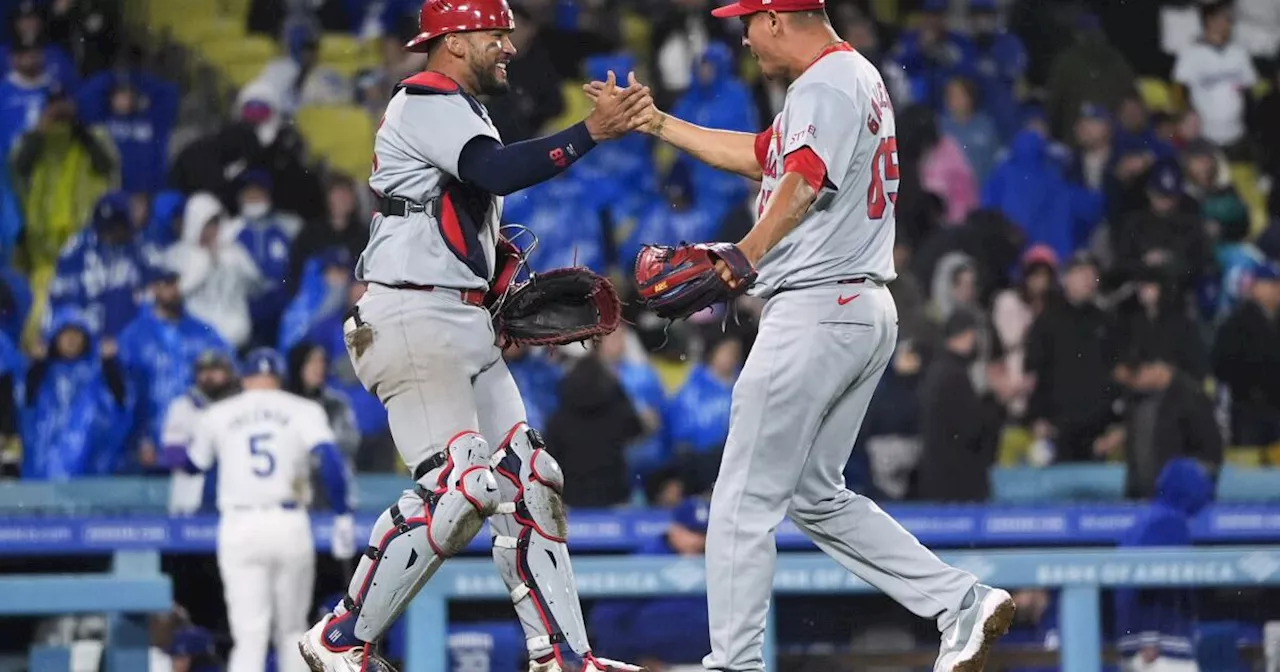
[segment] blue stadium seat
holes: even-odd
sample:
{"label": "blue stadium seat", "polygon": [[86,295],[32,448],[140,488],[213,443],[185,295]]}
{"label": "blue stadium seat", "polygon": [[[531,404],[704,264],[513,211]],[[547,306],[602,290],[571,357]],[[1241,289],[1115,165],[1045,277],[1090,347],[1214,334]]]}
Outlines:
{"label": "blue stadium seat", "polygon": [[1223,502],[1257,502],[1280,501],[1280,468],[1271,467],[1243,468],[1228,464],[1222,467],[1218,480],[1217,500]]}
{"label": "blue stadium seat", "polygon": [[1081,501],[1112,501],[1124,499],[1125,469],[1122,465],[1104,464],[1065,464],[1042,468],[1028,467],[1010,467],[993,469],[991,474],[992,502],[1019,503]]}

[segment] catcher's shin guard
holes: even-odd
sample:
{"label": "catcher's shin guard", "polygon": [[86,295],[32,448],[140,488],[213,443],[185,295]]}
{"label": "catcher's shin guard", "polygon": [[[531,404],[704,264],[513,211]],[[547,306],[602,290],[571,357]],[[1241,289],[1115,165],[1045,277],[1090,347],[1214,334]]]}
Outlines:
{"label": "catcher's shin guard", "polygon": [[347,594],[324,631],[324,644],[332,651],[377,641],[393,623],[420,589],[446,559],[463,550],[480,530],[485,519],[498,509],[500,502],[498,487],[488,463],[490,454],[488,444],[477,432],[464,432],[451,440],[445,450],[431,457],[416,469],[417,486],[404,492],[397,503],[385,512],[374,525],[370,542],[354,573]]}
{"label": "catcher's shin guard", "polygon": [[508,588],[526,636],[530,662],[556,661],[564,669],[579,669],[590,655],[581,608],[566,543],[567,529],[566,513],[561,494],[564,483],[560,467],[546,450],[539,434],[522,422],[510,430],[492,462],[504,502],[498,513],[491,520],[494,559]]}

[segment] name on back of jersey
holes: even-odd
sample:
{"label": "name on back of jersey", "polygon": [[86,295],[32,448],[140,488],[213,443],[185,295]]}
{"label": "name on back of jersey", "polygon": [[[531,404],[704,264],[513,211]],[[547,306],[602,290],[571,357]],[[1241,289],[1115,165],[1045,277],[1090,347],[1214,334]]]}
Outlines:
{"label": "name on back of jersey", "polygon": [[877,81],[873,87],[871,103],[872,111],[867,120],[867,129],[873,135],[878,135],[881,127],[885,112],[893,113],[892,103],[886,88],[882,81]]}
{"label": "name on back of jersey", "polygon": [[285,426],[289,425],[292,419],[289,414],[278,409],[264,408],[253,408],[244,413],[236,415],[228,425],[229,430],[238,430],[248,426],[256,426],[267,423]]}

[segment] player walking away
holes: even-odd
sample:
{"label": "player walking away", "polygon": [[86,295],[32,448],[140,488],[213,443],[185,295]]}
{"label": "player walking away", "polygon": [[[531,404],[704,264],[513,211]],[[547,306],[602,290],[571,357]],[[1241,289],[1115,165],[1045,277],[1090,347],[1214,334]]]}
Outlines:
{"label": "player walking away", "polygon": [[296,642],[305,630],[313,593],[315,550],[308,513],[311,460],[317,460],[334,513],[332,550],[335,557],[345,560],[355,556],[354,524],[348,505],[349,480],[324,411],[318,403],[281,390],[286,364],[277,352],[264,348],[249,352],[241,365],[242,392],[208,407],[199,420],[188,452],[189,468],[206,471],[217,463],[219,521],[217,555],[233,642],[227,672],[261,672],[265,670],[269,643],[274,643],[281,672],[305,671],[306,665],[297,653]]}
{"label": "player walking away", "polygon": [[[973,575],[946,565],[871,501],[844,488],[842,473],[873,393],[893,351],[897,335],[897,310],[885,283],[893,280],[894,210],[898,178],[894,110],[877,69],[838,37],[825,14],[823,0],[742,0],[714,10],[715,17],[743,17],[746,45],[756,55],[764,75],[789,82],[784,108],[770,128],[758,135],[704,129],[653,110],[645,112],[646,131],[714,166],[761,181],[756,226],[739,244],[717,247],[722,288],[759,272],[752,293],[768,299],[754,346],[734,390],[730,431],[712,498],[707,551],[711,652],[703,664],[713,670],[763,671],[762,642],[776,556],[774,530],[786,514],[829,556],[921,617],[936,619],[943,641],[934,670],[981,671],[993,641],[1006,631],[1015,609],[1008,593],[979,584]],[[693,291],[675,280],[651,286],[661,302],[672,292]],[[735,272],[734,256],[747,258],[746,273]],[[586,88],[591,97],[605,87],[595,82]]]}
{"label": "player walking away", "polygon": [[504,146],[478,96],[504,94],[508,88],[506,68],[516,52],[509,38],[515,22],[505,0],[427,0],[420,11],[420,33],[406,48],[427,54],[427,70],[399,83],[377,132],[371,186],[379,197],[370,240],[357,265],[357,277],[369,287],[345,324],[346,344],[358,377],[387,407],[392,435],[416,482],[377,521],[344,600],[306,635],[299,645],[314,672],[351,672],[390,668],[372,649],[442,562],[466,547],[491,515],[494,560],[509,589],[525,634],[532,672],[634,670],[638,668],[594,657],[588,643],[565,540],[567,528],[562,472],[528,423],[523,402],[501,355],[489,307],[506,294],[515,269],[510,244],[499,236],[503,196],[556,176],[601,141],[617,138],[637,127],[639,113],[653,104],[647,87],[616,87],[613,72],[587,119],[557,134]]}
{"label": "player walking away", "polygon": [[[194,362],[195,383],[189,390],[172,401],[166,409],[161,435],[162,448],[168,464],[181,465],[193,438],[198,421],[205,408],[235,393],[238,383],[235,363],[224,351],[209,349],[201,353]],[[206,487],[206,475],[202,473],[192,474],[177,468],[172,474],[169,509],[172,515],[191,515],[198,512],[203,503]]]}

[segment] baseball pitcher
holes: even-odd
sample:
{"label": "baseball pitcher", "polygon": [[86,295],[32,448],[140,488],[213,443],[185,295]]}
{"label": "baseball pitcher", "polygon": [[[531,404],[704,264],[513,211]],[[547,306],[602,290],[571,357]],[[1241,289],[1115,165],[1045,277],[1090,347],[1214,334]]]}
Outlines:
{"label": "baseball pitcher", "polygon": [[[645,130],[713,166],[760,181],[756,225],[740,242],[646,248],[637,259],[636,274],[642,297],[660,315],[679,319],[747,291],[767,299],[757,338],[734,389],[730,430],[712,499],[707,544],[707,565],[711,652],[703,662],[709,670],[763,671],[762,643],[776,557],[774,530],[786,515],[826,553],[921,617],[936,619],[943,642],[934,670],[974,672],[983,668],[991,644],[1008,629],[1015,607],[1008,593],[979,584],[973,575],[946,565],[870,500],[846,489],[842,474],[871,398],[895,347],[898,311],[885,284],[893,280],[894,211],[899,174],[893,105],[876,68],[835,34],[821,0],[740,0],[714,10],[714,17],[742,17],[745,44],[757,58],[764,76],[789,83],[783,110],[768,129],[756,135],[701,128],[650,109],[643,114]],[[590,96],[606,88],[599,82],[586,86]]]}
{"label": "baseball pitcher", "polygon": [[217,557],[233,642],[227,672],[265,672],[269,644],[274,644],[281,672],[306,670],[295,643],[305,630],[313,593],[315,549],[308,512],[312,461],[317,460],[328,499],[334,508],[333,555],[342,560],[355,555],[354,524],[348,507],[349,477],[321,405],[280,389],[287,368],[281,355],[265,347],[248,353],[241,367],[243,392],[208,407],[200,417],[188,453],[188,469],[206,471],[218,464],[217,500],[220,516],[217,541]]}
{"label": "baseball pitcher", "polygon": [[[357,277],[369,287],[345,324],[346,344],[358,378],[386,406],[393,438],[416,483],[379,517],[343,601],[308,632],[299,645],[313,672],[359,672],[391,669],[372,649],[442,562],[465,548],[489,518],[495,562],[508,587],[526,637],[531,672],[638,670],[594,656],[589,646],[565,540],[567,529],[562,472],[527,419],[523,403],[497,342],[560,343],[608,333],[617,325],[617,297],[605,281],[580,269],[560,269],[514,285],[523,262],[519,251],[499,233],[504,196],[556,176],[600,142],[621,136],[637,127],[639,112],[653,104],[644,86],[617,87],[611,74],[587,119],[559,133],[505,146],[477,95],[502,95],[508,88],[506,69],[515,52],[509,37],[515,22],[505,0],[426,0],[419,14],[420,32],[406,49],[427,54],[426,70],[399,83],[377,131],[371,186],[378,198],[369,243],[357,263]],[[545,328],[570,313],[581,316],[580,328]]]}

